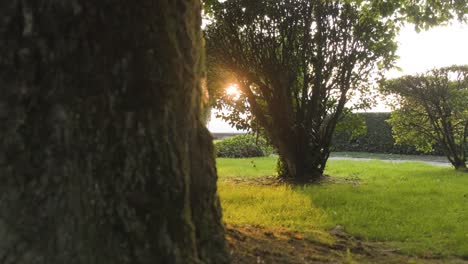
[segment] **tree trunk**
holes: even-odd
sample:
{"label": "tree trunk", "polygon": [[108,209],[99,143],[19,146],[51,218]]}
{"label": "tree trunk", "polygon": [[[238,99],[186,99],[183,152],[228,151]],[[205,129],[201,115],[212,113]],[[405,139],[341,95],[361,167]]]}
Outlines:
{"label": "tree trunk", "polygon": [[293,137],[285,144],[289,146],[293,146],[290,151],[280,152],[279,155],[280,157],[278,161],[278,173],[281,178],[301,183],[308,182],[314,182],[319,181],[322,177],[326,162],[328,158],[329,152],[324,150],[323,148],[317,147],[306,143]]}
{"label": "tree trunk", "polygon": [[455,158],[453,163],[452,164],[455,168],[455,169],[459,171],[468,172],[468,168],[465,161],[459,158]]}
{"label": "tree trunk", "polygon": [[200,84],[202,69],[200,2],[184,0],[129,1],[117,0],[88,1],[82,0],[48,1],[44,0],[14,0],[0,2],[0,238],[0,264],[17,264],[190,263],[228,263],[219,203],[216,193],[216,175],[211,139],[201,119],[202,88]]}

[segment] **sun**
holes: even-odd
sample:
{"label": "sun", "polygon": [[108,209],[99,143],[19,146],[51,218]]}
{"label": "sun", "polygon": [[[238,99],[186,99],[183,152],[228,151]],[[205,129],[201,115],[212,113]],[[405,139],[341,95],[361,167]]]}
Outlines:
{"label": "sun", "polygon": [[232,96],[236,98],[238,98],[240,96],[240,92],[239,88],[237,84],[230,84],[226,89],[225,91],[227,95]]}

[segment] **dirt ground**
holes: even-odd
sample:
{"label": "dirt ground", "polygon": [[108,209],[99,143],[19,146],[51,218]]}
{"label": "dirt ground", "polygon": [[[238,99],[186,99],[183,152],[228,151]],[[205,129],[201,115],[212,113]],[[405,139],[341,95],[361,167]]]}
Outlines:
{"label": "dirt ground", "polygon": [[302,234],[285,229],[273,229],[257,226],[239,226],[227,225],[227,238],[229,245],[233,264],[291,264],[324,263],[345,263],[347,264],[368,263],[400,264],[405,263],[411,264],[424,263],[436,264],[440,263],[461,264],[468,264],[468,260],[457,259],[453,258],[448,259],[424,258],[400,254],[396,249],[389,248],[377,243],[362,242],[342,232],[340,228],[336,228],[330,232],[336,242],[332,245],[310,240],[306,238]]}

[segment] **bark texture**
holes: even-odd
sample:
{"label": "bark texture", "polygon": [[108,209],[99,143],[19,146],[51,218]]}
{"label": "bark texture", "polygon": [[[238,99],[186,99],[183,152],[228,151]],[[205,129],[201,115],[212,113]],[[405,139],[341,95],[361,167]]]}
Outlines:
{"label": "bark texture", "polygon": [[216,193],[216,174],[210,136],[200,118],[202,111],[202,88],[200,80],[203,70],[200,25],[200,2],[188,0],[97,1],[75,0],[14,0],[0,2],[0,235],[0,264],[35,264],[176,263],[228,263],[219,203]]}
{"label": "bark texture", "polygon": [[290,139],[286,139],[282,144],[290,144],[283,148],[283,151],[278,151],[280,154],[280,158],[278,161],[277,170],[280,177],[286,180],[295,181],[300,183],[307,182],[314,182],[322,179],[325,166],[329,156],[329,147],[316,146],[307,142],[307,140],[299,140],[299,138],[291,137]]}

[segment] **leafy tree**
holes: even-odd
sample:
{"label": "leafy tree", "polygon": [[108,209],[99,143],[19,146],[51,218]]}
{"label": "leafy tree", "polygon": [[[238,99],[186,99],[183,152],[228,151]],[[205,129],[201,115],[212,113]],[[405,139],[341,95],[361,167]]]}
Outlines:
{"label": "leafy tree", "polygon": [[[467,9],[463,0],[453,1],[364,1],[326,0],[322,1],[294,0],[268,1],[228,0],[222,3],[208,1],[212,23],[206,29],[207,48],[209,55],[209,85],[211,90],[220,93],[223,78],[229,79],[238,84],[242,93],[236,101],[228,96],[221,96],[216,105],[218,109],[229,109],[218,114],[237,128],[262,129],[277,149],[280,156],[281,176],[307,181],[319,178],[322,174],[328,159],[331,137],[347,106],[352,110],[369,106],[371,99],[365,96],[369,90],[369,84],[384,69],[391,67],[395,59],[396,44],[394,38],[404,20],[414,23],[418,29],[429,27],[455,17],[463,19]],[[360,95],[361,101],[351,106],[348,101],[353,94]]]}
{"label": "leafy tree", "polygon": [[[439,25],[456,18],[461,21],[466,21],[466,15],[468,12],[468,6],[466,0],[434,0],[430,1],[422,0],[374,0],[367,4],[380,13],[383,17],[389,17],[395,21],[405,21],[414,24],[417,30],[430,28],[432,26]],[[205,14],[211,15],[213,12],[213,6],[217,4],[220,0],[203,0]],[[355,2],[359,3],[364,2],[361,0]],[[343,2],[350,2],[353,0],[347,0]]]}
{"label": "leafy tree", "polygon": [[0,2],[0,263],[5,264],[73,264],[228,263],[219,203],[216,193],[216,172],[211,138],[201,117],[203,57],[200,6],[199,1],[139,1],[115,0],[111,1],[59,0],[14,0]]}
{"label": "leafy tree", "polygon": [[438,144],[454,167],[458,170],[467,170],[466,162],[468,149],[467,141],[468,133],[468,66],[451,66],[432,70],[423,75],[407,76],[385,82],[382,87],[384,92],[396,95],[393,105],[395,109],[388,122],[392,125],[393,133],[396,143],[413,145],[419,150],[426,152],[432,152],[434,144]]}
{"label": "leafy tree", "polygon": [[[210,56],[211,68],[215,68],[209,84],[228,74],[238,85],[242,93],[237,101],[222,97],[217,106],[227,108],[232,112],[222,115],[238,128],[253,128],[257,125],[264,130],[280,155],[282,166],[282,177],[294,177],[299,180],[317,179],[322,175],[329,153],[331,137],[350,97],[354,93],[364,93],[369,89],[369,76],[377,70],[390,67],[395,58],[396,45],[394,39],[397,28],[393,21],[383,19],[378,10],[363,2],[341,1],[313,1],[303,0],[263,1],[232,0],[213,5],[213,23],[206,29],[207,47]],[[368,105],[369,101],[361,101],[357,107]]]}

